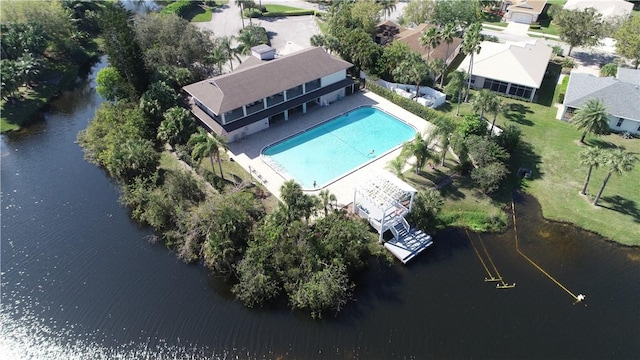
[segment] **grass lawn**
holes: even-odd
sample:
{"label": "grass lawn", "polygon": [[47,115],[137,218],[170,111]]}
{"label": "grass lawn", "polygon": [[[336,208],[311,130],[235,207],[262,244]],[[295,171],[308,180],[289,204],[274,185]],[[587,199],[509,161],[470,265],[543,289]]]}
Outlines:
{"label": "grass lawn", "polygon": [[265,4],[264,7],[266,8],[267,12],[279,12],[277,13],[291,11],[305,10],[303,9],[284,5],[270,4]]}
{"label": "grass lawn", "polygon": [[[236,162],[230,160],[228,154],[223,151],[221,155],[223,173],[225,178],[228,182],[225,186],[225,191],[230,190],[234,185],[232,184],[238,184],[244,181],[254,182],[255,186],[250,188],[249,190],[255,193],[259,193],[264,196],[260,196],[263,205],[268,213],[275,211],[279,203],[278,199],[274,196],[264,187],[259,182],[254,180],[250,174]],[[207,159],[203,159],[200,164],[201,168],[211,171],[211,162]],[[219,168],[218,163],[214,160],[215,172],[219,177]]]}
{"label": "grass lawn", "polygon": [[[585,229],[593,231],[622,244],[640,246],[640,239],[637,235],[640,222],[640,163],[637,163],[633,171],[620,176],[613,174],[605,189],[599,206],[594,206],[590,202],[598,191],[606,174],[606,169],[594,169],[586,197],[579,194],[588,169],[579,163],[579,154],[584,145],[579,145],[580,132],[567,123],[555,119],[556,107],[510,99],[505,99],[511,105],[509,110],[503,115],[498,116],[497,125],[516,124],[522,130],[523,139],[528,146],[514,157],[514,167],[522,166],[533,170],[532,178],[523,180],[522,185],[523,190],[537,198],[542,206],[543,216],[549,219],[573,223]],[[587,144],[608,147],[618,146],[623,147],[628,151],[640,154],[640,139],[624,139],[618,135],[613,134],[608,136],[587,138]],[[443,107],[445,112],[455,115],[456,104]],[[461,115],[471,112],[469,104],[461,104]]]}
{"label": "grass lawn", "polygon": [[[440,189],[440,193],[446,201],[438,217],[448,226],[465,227],[477,231],[500,231],[507,225],[507,217],[502,208],[507,200],[489,197],[476,190],[471,181],[465,178],[453,176],[452,183]],[[418,189],[427,189],[456,173],[452,170],[457,164],[453,157],[449,155],[444,167],[438,166],[432,169],[427,167],[417,175],[413,170],[403,174],[406,182]]]}

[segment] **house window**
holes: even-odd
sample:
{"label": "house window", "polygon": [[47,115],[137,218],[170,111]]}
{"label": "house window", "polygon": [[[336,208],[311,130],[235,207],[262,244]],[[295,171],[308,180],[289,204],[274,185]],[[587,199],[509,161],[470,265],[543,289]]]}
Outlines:
{"label": "house window", "polygon": [[483,87],[484,89],[488,89],[492,91],[503,93],[506,93],[506,88],[507,90],[508,83],[496,80],[490,79],[485,79]]}
{"label": "house window", "polygon": [[624,120],[623,118],[619,118],[618,123],[617,121],[616,127],[620,127],[622,124]]}
{"label": "house window", "polygon": [[529,99],[531,97],[532,89],[532,88],[515,84],[512,84],[509,90],[509,94],[518,97],[525,98]]}

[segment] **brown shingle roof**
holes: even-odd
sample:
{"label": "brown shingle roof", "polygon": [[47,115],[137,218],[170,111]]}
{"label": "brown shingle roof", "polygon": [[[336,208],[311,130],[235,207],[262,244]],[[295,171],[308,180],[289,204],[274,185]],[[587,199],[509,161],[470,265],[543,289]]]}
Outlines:
{"label": "brown shingle roof", "polygon": [[507,10],[514,12],[519,12],[535,14],[539,15],[543,10],[548,0],[510,0],[512,4],[507,7]]}
{"label": "brown shingle roof", "polygon": [[[423,59],[427,60],[427,51],[420,43],[420,38],[426,29],[435,26],[426,24],[421,24],[414,28],[406,28],[396,24],[391,21],[386,21],[377,25],[376,32],[376,36],[380,45],[385,45],[389,44],[394,40],[402,42],[408,45],[410,49],[421,54]],[[438,58],[446,62],[447,50],[447,45],[444,41],[438,46],[430,51],[429,60]],[[452,42],[449,45],[449,55],[451,55],[454,51],[462,42],[462,38],[454,37]],[[389,37],[393,37],[391,40]]]}
{"label": "brown shingle roof", "polygon": [[349,63],[333,57],[319,47],[311,47],[284,57],[279,58],[252,66],[243,67],[233,72],[185,86],[184,90],[204,104],[216,114],[220,114],[305,83],[353,66]]}

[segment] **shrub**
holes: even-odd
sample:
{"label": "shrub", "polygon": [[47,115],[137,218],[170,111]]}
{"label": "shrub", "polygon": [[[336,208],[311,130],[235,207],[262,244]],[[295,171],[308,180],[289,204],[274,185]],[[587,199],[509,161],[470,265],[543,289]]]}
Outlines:
{"label": "shrub", "polygon": [[600,76],[603,77],[608,77],[613,76],[614,78],[617,74],[617,69],[618,67],[616,63],[608,63],[601,68],[600,72]]}
{"label": "shrub", "polygon": [[566,93],[568,85],[569,80],[569,76],[565,76],[562,81],[558,91],[558,103],[563,103]]}
{"label": "shrub", "polygon": [[437,111],[426,107],[410,99],[401,96],[390,90],[383,87],[372,81],[367,81],[365,87],[376,94],[379,95],[410,112],[428,121],[432,121],[440,115]]}
{"label": "shrub", "polygon": [[169,4],[161,10],[161,13],[166,14],[175,14],[182,17],[188,13],[189,9],[195,4],[188,0],[179,0]]}

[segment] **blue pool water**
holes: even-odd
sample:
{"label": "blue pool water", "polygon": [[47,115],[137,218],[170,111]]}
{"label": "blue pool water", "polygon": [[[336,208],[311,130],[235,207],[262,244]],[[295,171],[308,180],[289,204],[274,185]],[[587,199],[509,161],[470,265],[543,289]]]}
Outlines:
{"label": "blue pool water", "polygon": [[286,178],[295,180],[300,183],[303,189],[314,189],[313,183],[316,182],[316,188],[321,188],[344,176],[380,156],[398,147],[404,142],[412,139],[415,135],[416,131],[413,127],[394,117],[378,109],[371,107],[361,107],[284,140],[268,146],[262,151],[263,159],[276,171]]}

